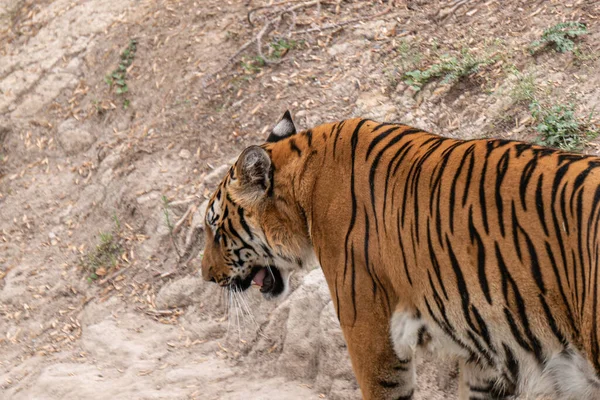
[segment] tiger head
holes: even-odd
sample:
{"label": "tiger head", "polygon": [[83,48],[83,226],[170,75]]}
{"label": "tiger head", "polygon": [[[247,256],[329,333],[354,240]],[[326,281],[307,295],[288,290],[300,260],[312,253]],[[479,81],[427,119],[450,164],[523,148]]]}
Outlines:
{"label": "tiger head", "polygon": [[288,111],[283,118],[275,127],[264,145],[247,147],[240,155],[209,200],[205,218],[206,243],[202,263],[202,275],[205,280],[215,282],[232,290],[243,291],[255,283],[266,298],[273,298],[286,292],[291,274],[305,265],[312,253],[306,221],[298,207],[289,200],[291,194],[282,177],[282,173],[271,158],[275,143],[297,133]]}

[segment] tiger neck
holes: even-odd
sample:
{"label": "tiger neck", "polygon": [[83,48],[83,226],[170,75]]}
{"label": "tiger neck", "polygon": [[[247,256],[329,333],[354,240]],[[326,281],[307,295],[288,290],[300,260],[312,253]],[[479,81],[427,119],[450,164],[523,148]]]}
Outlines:
{"label": "tiger neck", "polygon": [[313,130],[307,130],[273,144],[266,148],[270,152],[274,170],[273,174],[274,184],[274,195],[287,204],[291,208],[288,213],[293,214],[288,217],[304,227],[305,235],[310,236],[312,208],[311,198],[318,172],[324,161],[324,152],[320,150],[321,146],[320,140],[313,139]]}

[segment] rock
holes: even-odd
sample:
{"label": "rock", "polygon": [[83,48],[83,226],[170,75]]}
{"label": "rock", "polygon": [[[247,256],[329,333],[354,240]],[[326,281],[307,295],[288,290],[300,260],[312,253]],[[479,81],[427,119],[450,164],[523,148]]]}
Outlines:
{"label": "rock", "polygon": [[374,91],[372,92],[366,92],[361,94],[356,101],[356,109],[354,114],[367,118],[371,118],[375,120],[382,121],[390,120],[394,119],[396,111],[395,105],[391,103],[389,98],[378,91]]}
{"label": "rock", "polygon": [[381,20],[374,21],[368,21],[363,24],[358,25],[352,32],[355,37],[368,39],[369,40],[374,40],[378,34],[383,34],[386,26],[391,24]]}
{"label": "rock", "polygon": [[322,310],[319,320],[319,351],[323,356],[319,358],[318,373],[316,382],[316,386],[319,391],[337,395],[339,399],[351,398],[353,397],[345,397],[348,391],[356,391],[357,386],[351,366],[347,346],[344,340],[341,329],[331,300]]}
{"label": "rock", "polygon": [[329,55],[333,57],[347,52],[347,50],[351,47],[351,43],[349,42],[344,42],[342,43],[336,44],[330,47],[327,51]]}
{"label": "rock", "polygon": [[64,150],[68,155],[74,155],[86,151],[96,140],[92,134],[78,126],[79,122],[73,119],[70,119],[63,122],[58,128],[58,141]]}
{"label": "rock", "polygon": [[136,198],[136,202],[141,205],[147,203],[151,201],[155,202],[161,197],[161,193],[158,191],[154,190],[152,191],[147,193],[140,196]]}
{"label": "rock", "polygon": [[[77,79],[74,75],[66,73],[56,73],[54,74],[49,74],[42,78],[32,93],[25,97],[21,104],[18,105],[12,116],[18,118],[30,117],[43,110],[52,100],[58,96],[63,89],[77,85]],[[50,68],[57,60],[51,61],[54,57],[41,61],[41,68]],[[45,63],[50,60],[51,62]]]}
{"label": "rock", "polygon": [[191,153],[190,151],[186,149],[182,149],[179,153],[179,157],[183,159],[187,159],[191,158]]}
{"label": "rock", "polygon": [[202,290],[203,286],[203,282],[201,276],[186,276],[186,277],[170,282],[163,287],[158,294],[156,300],[156,306],[160,309],[165,309],[182,307],[186,307],[194,303],[199,301],[198,297]]}
{"label": "rock", "polygon": [[297,379],[316,378],[318,369],[320,349],[316,342],[319,338],[320,324],[319,316],[325,305],[330,302],[330,294],[321,269],[312,270],[305,278],[302,285],[288,298],[290,309],[286,326],[287,333],[282,353],[278,361],[280,371],[284,372],[287,376]]}
{"label": "rock", "polygon": [[308,113],[308,111],[304,109],[296,112],[294,116],[296,118],[300,118],[305,117]]}

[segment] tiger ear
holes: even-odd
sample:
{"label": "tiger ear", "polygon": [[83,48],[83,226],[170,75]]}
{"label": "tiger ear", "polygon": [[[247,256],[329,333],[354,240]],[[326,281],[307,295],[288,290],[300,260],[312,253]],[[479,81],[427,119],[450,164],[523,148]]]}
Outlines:
{"label": "tiger ear", "polygon": [[296,133],[296,128],[292,120],[289,110],[287,110],[284,114],[282,118],[279,122],[273,129],[267,139],[267,142],[276,142],[283,139],[293,135]]}
{"label": "tiger ear", "polygon": [[247,148],[241,153],[236,164],[235,171],[238,183],[236,190],[237,196],[243,201],[253,203],[263,197],[269,188],[271,183],[271,160],[268,154],[263,148],[254,145]]}

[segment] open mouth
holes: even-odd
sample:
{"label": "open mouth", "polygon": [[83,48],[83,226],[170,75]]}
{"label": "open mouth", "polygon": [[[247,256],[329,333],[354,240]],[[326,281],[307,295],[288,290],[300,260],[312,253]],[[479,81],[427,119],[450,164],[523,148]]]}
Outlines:
{"label": "open mouth", "polygon": [[253,284],[259,286],[262,294],[267,295],[276,296],[282,293],[284,289],[284,281],[279,269],[273,266],[269,266],[267,267],[255,267],[249,275],[243,280],[238,278],[232,283],[232,287],[244,291]]}

